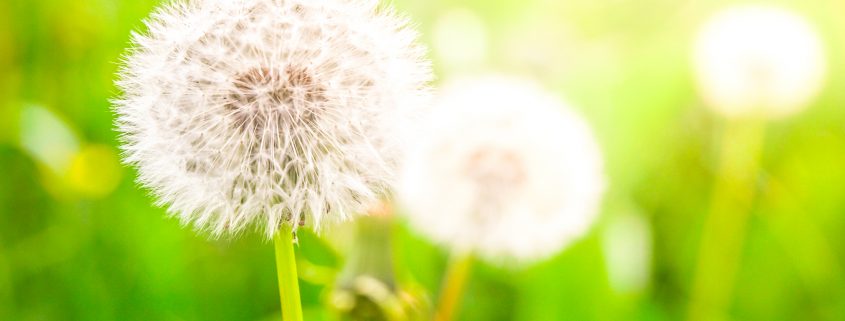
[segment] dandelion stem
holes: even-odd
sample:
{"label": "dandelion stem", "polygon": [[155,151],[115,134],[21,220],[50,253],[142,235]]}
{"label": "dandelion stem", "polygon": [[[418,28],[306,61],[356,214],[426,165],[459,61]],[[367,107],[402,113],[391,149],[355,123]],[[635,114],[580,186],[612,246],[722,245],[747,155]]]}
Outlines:
{"label": "dandelion stem", "polygon": [[734,281],[739,265],[748,222],[755,195],[755,184],[759,170],[759,158],[764,138],[764,123],[759,120],[729,121],[722,135],[718,174],[712,195],[710,211],[704,222],[693,283],[690,304],[687,316],[688,321],[721,320],[730,304]]}
{"label": "dandelion stem", "polygon": [[292,227],[287,224],[282,224],[282,226],[274,238],[276,262],[283,321],[302,321],[303,319],[298,280]]}
{"label": "dandelion stem", "polygon": [[472,255],[468,254],[457,254],[450,260],[449,267],[445,276],[437,308],[434,317],[434,321],[451,321],[456,313],[458,309],[465,286],[469,277],[470,271],[473,261]]}

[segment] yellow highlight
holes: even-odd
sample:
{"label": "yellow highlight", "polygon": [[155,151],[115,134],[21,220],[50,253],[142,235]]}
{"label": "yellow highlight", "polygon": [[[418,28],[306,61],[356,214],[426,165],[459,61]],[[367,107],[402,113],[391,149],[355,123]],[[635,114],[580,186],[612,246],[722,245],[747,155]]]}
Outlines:
{"label": "yellow highlight", "polygon": [[121,167],[117,153],[111,148],[104,145],[96,144],[84,146],[73,158],[67,173],[67,183],[74,191],[86,197],[99,198],[105,197],[113,192],[121,181],[122,175]]}

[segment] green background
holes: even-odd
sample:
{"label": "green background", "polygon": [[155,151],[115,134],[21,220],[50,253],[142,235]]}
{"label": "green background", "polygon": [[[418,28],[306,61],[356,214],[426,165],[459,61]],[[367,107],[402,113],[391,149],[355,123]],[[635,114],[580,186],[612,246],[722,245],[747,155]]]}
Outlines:
{"label": "green background", "polygon": [[[608,182],[600,222],[582,239],[548,261],[518,268],[476,264],[459,316],[463,320],[683,320],[688,310],[702,230],[718,174],[718,158],[725,121],[707,110],[695,89],[689,62],[691,42],[699,25],[715,11],[734,2],[658,0],[520,0],[422,1],[400,0],[394,4],[415,21],[429,46],[439,82],[460,75],[492,71],[535,78],[571,104],[591,123],[604,152]],[[210,241],[182,227],[133,182],[136,172],[120,165],[109,99],[118,95],[112,81],[131,30],[143,29],[142,20],[159,1],[141,0],[0,0],[0,211],[0,320],[275,320],[279,314],[272,245],[254,235],[231,241]],[[725,316],[729,320],[845,320],[845,215],[845,98],[844,81],[845,5],[840,0],[758,1],[784,6],[811,20],[826,45],[829,72],[824,91],[804,113],[767,124],[759,172],[754,178],[753,197],[734,282],[706,284],[718,291],[732,288]],[[403,283],[420,284],[434,299],[449,255],[398,224],[395,238]],[[469,64],[454,60],[439,47],[437,26],[453,29],[458,40],[466,23],[481,31],[486,49]],[[339,269],[347,253],[312,235],[302,235],[302,257],[330,271]],[[333,319],[325,308],[327,285],[305,280],[302,285],[307,320]],[[637,243],[624,236],[646,235],[645,247],[632,247],[634,262],[609,260],[613,245]],[[633,283],[619,283],[614,271],[622,270]],[[443,20],[457,11],[459,19]]]}

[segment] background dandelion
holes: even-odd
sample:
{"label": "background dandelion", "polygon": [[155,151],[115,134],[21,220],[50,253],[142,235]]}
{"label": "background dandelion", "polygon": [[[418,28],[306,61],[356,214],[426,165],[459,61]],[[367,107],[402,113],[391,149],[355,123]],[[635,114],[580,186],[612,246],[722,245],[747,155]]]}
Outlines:
{"label": "background dandelion", "polygon": [[760,176],[760,156],[765,150],[766,119],[791,115],[806,107],[821,87],[826,69],[823,48],[812,27],[797,14],[782,8],[761,6],[741,6],[725,9],[717,14],[703,26],[693,53],[699,86],[708,105],[729,119],[722,126],[711,203],[701,233],[687,316],[688,320],[724,319],[728,314],[736,273],[743,259],[741,254],[755,202],[760,191],[755,185]]}
{"label": "background dandelion", "polygon": [[413,228],[432,240],[447,246],[453,256],[440,290],[434,320],[451,321],[460,309],[460,303],[475,254],[497,263],[518,261],[525,263],[546,259],[585,234],[594,221],[603,187],[602,159],[589,127],[584,121],[556,99],[529,81],[496,77],[463,81],[445,88],[428,118],[422,121],[418,140],[413,143],[406,162],[399,192],[401,202],[405,204],[408,221]]}
{"label": "background dandelion", "polygon": [[813,26],[801,16],[788,10],[773,6],[749,5],[729,8],[713,16],[703,27],[695,41],[694,50],[694,66],[698,85],[707,104],[717,112],[729,117],[784,117],[795,113],[806,107],[820,90],[826,75],[826,59],[823,46]]}
{"label": "background dandelion", "polygon": [[595,218],[601,193],[604,187],[601,156],[588,125],[568,108],[531,82],[501,77],[491,77],[464,81],[446,87],[412,147],[403,174],[399,197],[404,201],[410,224],[426,236],[457,251],[477,252],[482,256],[495,260],[510,258],[532,261],[548,257],[585,233]]}

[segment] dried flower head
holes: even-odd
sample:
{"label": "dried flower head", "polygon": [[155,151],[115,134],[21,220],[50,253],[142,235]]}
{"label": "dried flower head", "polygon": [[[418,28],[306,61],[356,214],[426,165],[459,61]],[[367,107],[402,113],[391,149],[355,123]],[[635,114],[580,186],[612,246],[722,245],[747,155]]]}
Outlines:
{"label": "dried flower head", "polygon": [[557,252],[574,239],[584,234],[594,219],[603,189],[602,161],[599,149],[586,122],[553,97],[531,83],[504,78],[491,77],[455,85],[445,91],[414,148],[405,166],[399,196],[404,204],[409,222],[413,227],[435,241],[454,247],[459,251],[476,251],[484,257],[495,260],[514,258],[520,260],[542,259]]}
{"label": "dried flower head", "polygon": [[806,107],[820,90],[824,81],[826,70],[824,50],[821,41],[811,25],[800,16],[787,10],[774,7],[745,5],[727,9],[717,14],[704,25],[695,43],[693,59],[698,86],[709,107],[728,117],[760,117],[777,118],[794,114]]}
{"label": "dried flower head", "polygon": [[251,226],[271,237],[282,224],[321,226],[321,222],[343,220],[373,204],[391,185],[398,157],[397,132],[405,116],[424,103],[430,72],[423,48],[416,43],[416,33],[407,27],[407,22],[373,0],[191,0],[174,2],[158,9],[147,22],[148,33],[132,35],[134,47],[126,57],[117,83],[124,95],[114,102],[127,162],[138,166],[140,182],[154,192],[163,206],[182,221],[214,236],[231,235]]}

